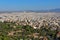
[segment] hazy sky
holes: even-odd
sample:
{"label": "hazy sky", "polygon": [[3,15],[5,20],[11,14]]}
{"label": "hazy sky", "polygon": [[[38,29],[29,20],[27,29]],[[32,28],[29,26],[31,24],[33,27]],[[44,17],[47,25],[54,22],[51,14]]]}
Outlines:
{"label": "hazy sky", "polygon": [[10,11],[21,10],[38,10],[45,9],[49,9],[60,8],[60,0],[0,0],[0,11],[8,11],[6,10]]}

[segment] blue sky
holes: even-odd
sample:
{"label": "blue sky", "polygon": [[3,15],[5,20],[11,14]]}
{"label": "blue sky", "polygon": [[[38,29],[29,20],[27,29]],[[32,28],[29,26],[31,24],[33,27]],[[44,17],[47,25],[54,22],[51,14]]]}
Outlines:
{"label": "blue sky", "polygon": [[0,11],[10,11],[23,10],[42,10],[45,9],[43,10],[48,9],[60,8],[60,0],[0,0]]}

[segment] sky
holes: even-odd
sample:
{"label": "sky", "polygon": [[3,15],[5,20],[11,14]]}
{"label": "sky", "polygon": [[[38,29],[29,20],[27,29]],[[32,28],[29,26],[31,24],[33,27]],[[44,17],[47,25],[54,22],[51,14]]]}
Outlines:
{"label": "sky", "polygon": [[12,11],[25,10],[42,10],[51,9],[60,8],[60,0],[0,0],[0,11]]}

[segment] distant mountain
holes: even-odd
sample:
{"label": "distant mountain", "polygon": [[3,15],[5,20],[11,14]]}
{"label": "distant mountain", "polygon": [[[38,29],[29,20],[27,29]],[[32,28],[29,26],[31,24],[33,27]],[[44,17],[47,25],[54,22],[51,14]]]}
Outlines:
{"label": "distant mountain", "polygon": [[0,13],[7,13],[18,12],[31,12],[42,13],[51,12],[55,12],[60,13],[60,8],[55,8],[57,9],[53,9],[45,10],[29,10],[21,11],[23,10],[19,11],[0,11]]}
{"label": "distant mountain", "polygon": [[39,12],[43,13],[50,12],[55,12],[59,13],[60,12],[60,8],[57,8],[55,9],[44,10],[26,10],[26,12],[35,12],[39,13]]}
{"label": "distant mountain", "polygon": [[50,12],[60,12],[60,8],[56,9],[52,9],[48,11]]}

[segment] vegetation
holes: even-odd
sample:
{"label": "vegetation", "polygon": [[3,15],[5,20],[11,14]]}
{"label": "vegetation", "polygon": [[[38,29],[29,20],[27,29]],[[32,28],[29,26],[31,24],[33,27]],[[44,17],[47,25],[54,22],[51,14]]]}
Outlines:
{"label": "vegetation", "polygon": [[[34,40],[41,40],[40,36],[41,37],[42,36],[43,37],[47,37],[48,40],[54,40],[56,37],[57,31],[56,30],[54,31],[49,30],[51,29],[46,29],[46,27],[42,27],[39,29],[35,29],[32,27],[28,25],[24,26],[25,25],[16,25],[15,23],[9,22],[3,22],[5,23],[0,22],[0,40],[31,40],[29,39]],[[40,34],[35,35],[33,34],[38,33]],[[34,37],[37,36],[39,37]],[[15,26],[15,27],[14,28],[14,26]]]}

